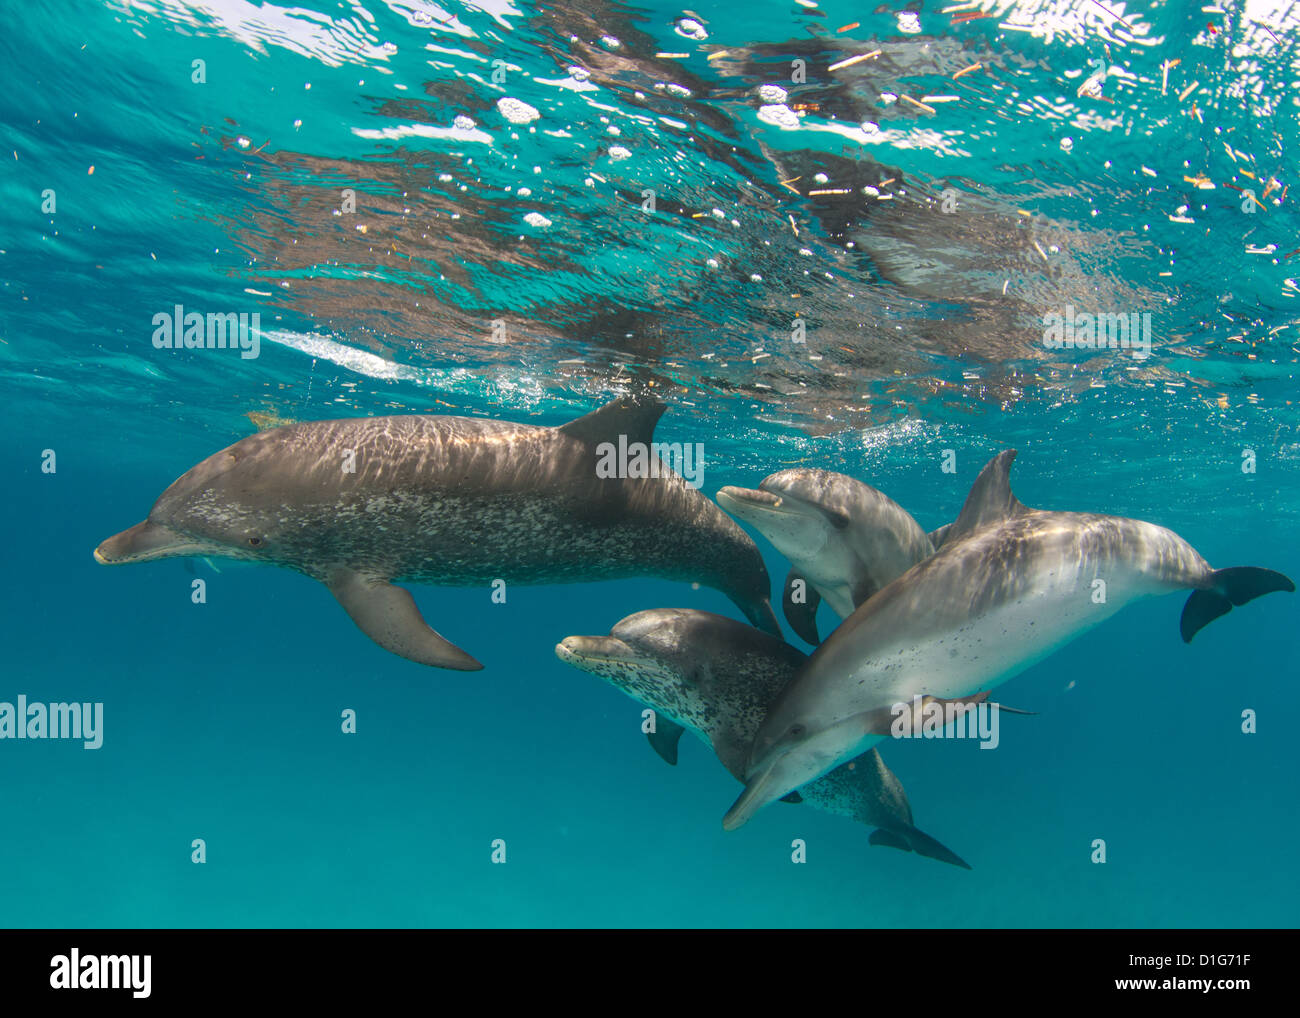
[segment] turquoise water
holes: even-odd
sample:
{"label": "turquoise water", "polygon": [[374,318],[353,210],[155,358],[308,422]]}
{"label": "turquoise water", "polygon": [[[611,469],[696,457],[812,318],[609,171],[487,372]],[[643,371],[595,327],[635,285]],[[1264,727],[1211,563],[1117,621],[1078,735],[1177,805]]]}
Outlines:
{"label": "turquoise water", "polygon": [[[718,592],[657,580],[511,589],[503,606],[484,590],[416,589],[431,624],[484,662],[482,673],[437,672],[386,654],[358,633],[323,587],[291,572],[215,561],[100,568],[91,549],[140,518],[174,477],[263,422],[393,413],[479,414],[553,426],[650,382],[668,405],[659,436],[706,444],[706,494],[796,463],[844,471],[885,490],[930,529],[953,519],[981,465],[1000,448],[1020,449],[1012,481],[1025,504],[1138,517],[1176,530],[1216,566],[1259,564],[1299,577],[1300,439],[1295,401],[1297,221],[1288,192],[1296,137],[1296,8],[1018,4],[982,3],[968,23],[925,3],[912,19],[847,3],[664,6],[411,3],[287,7],[233,3],[30,4],[1,14],[0,266],[5,562],[1,701],[102,701],[105,745],[0,740],[4,926],[1294,926],[1296,598],[1278,594],[1237,610],[1184,646],[1176,633],[1181,596],[1142,601],[998,689],[998,699],[1039,716],[1004,719],[999,750],[945,740],[885,746],[921,827],[971,863],[969,872],[867,843],[867,828],[804,807],[774,806],[731,834],[719,822],[740,788],[694,740],[670,769],[643,744],[639,705],[552,655],[564,635],[600,633],[645,607],[735,610]],[[261,355],[154,349],[152,317],[174,308],[262,315]],[[1045,349],[1043,316],[1066,308],[1152,316],[1152,354]],[[1077,94],[1099,62],[1109,70],[1099,99]],[[512,124],[501,98],[527,103],[537,119]],[[774,584],[788,565],[759,537]],[[194,578],[207,581],[207,604],[190,603]],[[791,59],[807,60],[807,82],[791,82]],[[1240,732],[1245,709],[1258,712],[1258,734]],[[351,708],[359,731],[343,736],[339,713]],[[207,863],[189,861],[193,839],[206,840]],[[791,864],[794,838],[807,842],[807,864]]]}

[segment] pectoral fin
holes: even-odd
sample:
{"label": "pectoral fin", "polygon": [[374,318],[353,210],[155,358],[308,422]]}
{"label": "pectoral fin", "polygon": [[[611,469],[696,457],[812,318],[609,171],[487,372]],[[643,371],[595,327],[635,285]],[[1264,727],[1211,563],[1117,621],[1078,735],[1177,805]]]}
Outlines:
{"label": "pectoral fin", "polygon": [[[973,695],[948,699],[925,695],[920,698],[919,703],[915,700],[902,701],[899,705],[879,708],[863,715],[863,730],[867,735],[890,736],[894,734],[893,723],[910,711],[912,715],[909,731],[920,731],[928,707],[936,703],[942,710],[951,703],[959,708],[955,716],[959,717],[988,700],[990,690],[984,690]],[[1008,707],[1000,703],[990,702],[990,706],[1009,714],[1033,716],[1035,712]],[[943,716],[947,717],[946,708]]]}
{"label": "pectoral fin", "polygon": [[[817,627],[816,616],[821,600],[821,596],[796,569],[791,569],[785,581],[783,592],[783,612],[788,623],[797,635],[812,646],[821,643]],[[798,601],[794,600],[795,582],[803,584],[800,589],[801,597]]]}
{"label": "pectoral fin", "polygon": [[911,825],[901,825],[895,830],[880,828],[873,831],[868,840],[870,845],[892,847],[904,851],[911,852],[969,870],[970,865],[935,839]]}
{"label": "pectoral fin", "polygon": [[412,661],[431,666],[465,671],[482,669],[482,664],[444,638],[426,624],[409,592],[388,582],[385,578],[362,574],[350,569],[339,569],[331,576],[327,586],[358,627],[377,644],[393,653]]}
{"label": "pectoral fin", "polygon": [[676,765],[678,761],[678,746],[684,728],[660,714],[656,714],[654,731],[647,734],[650,745],[659,756],[670,765]]}

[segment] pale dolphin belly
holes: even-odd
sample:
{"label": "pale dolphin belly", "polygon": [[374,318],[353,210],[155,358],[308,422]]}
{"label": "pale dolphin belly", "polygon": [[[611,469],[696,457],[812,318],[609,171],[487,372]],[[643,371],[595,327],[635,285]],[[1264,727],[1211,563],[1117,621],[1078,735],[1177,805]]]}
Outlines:
{"label": "pale dolphin belly", "polygon": [[1015,522],[941,550],[871,599],[810,661],[809,670],[834,691],[839,717],[908,700],[913,696],[962,697],[1003,683],[1137,599],[1204,583],[1211,569],[1184,540],[1164,528],[1138,521],[1088,514],[1031,512]]}

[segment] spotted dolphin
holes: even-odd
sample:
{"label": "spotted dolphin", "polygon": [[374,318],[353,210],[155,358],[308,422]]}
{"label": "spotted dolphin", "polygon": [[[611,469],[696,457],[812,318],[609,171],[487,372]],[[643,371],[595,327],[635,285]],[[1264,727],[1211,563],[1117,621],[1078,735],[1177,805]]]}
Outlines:
{"label": "spotted dolphin", "polygon": [[[741,528],[659,459],[652,435],[665,406],[659,401],[624,397],[558,428],[452,416],[395,416],[298,423],[259,432],[198,463],[163,492],[144,521],[102,542],[94,557],[105,565],[183,556],[219,556],[254,560],[297,570],[325,584],[362,631],[382,647],[413,662],[470,671],[482,664],[427,626],[409,592],[393,581],[459,586],[486,586],[499,579],[518,584],[566,583],[647,575],[701,583],[722,591],[757,626],[780,632],[769,601],[770,581],[758,549]],[[641,468],[609,469],[615,447],[644,455]]]}
{"label": "spotted dolphin", "polygon": [[1011,492],[1009,473],[1016,451],[999,453],[982,471],[938,552],[902,575],[866,602],[823,643],[773,705],[752,746],[745,769],[746,788],[723,819],[727,830],[741,826],[761,807],[857,755],[889,733],[895,710],[916,695],[955,699],[998,686],[1137,599],[1190,588],[1179,627],[1186,643],[1208,622],[1267,592],[1295,590],[1290,578],[1257,566],[1214,570],[1185,540],[1167,529],[1141,521],[1097,514],[1035,510],[1022,505]]}
{"label": "spotted dolphin", "polygon": [[[767,706],[793,678],[806,656],[791,645],[735,620],[702,611],[679,609],[660,609],[636,613],[615,624],[609,636],[569,636],[555,648],[559,659],[602,678],[656,712],[656,733],[650,737],[657,752],[670,762],[677,762],[676,743],[687,729],[713,748],[719,760],[735,778],[742,781],[749,747],[765,716]],[[901,784],[873,748],[798,789],[796,801],[875,827],[870,843],[895,847],[968,868],[962,859],[914,826],[911,809]]]}
{"label": "spotted dolphin", "polygon": [[820,643],[816,622],[817,607],[823,598],[841,619],[848,618],[860,603],[935,551],[932,541],[903,507],[875,488],[846,475],[818,469],[794,468],[771,474],[755,490],[726,486],[717,493],[717,502],[732,515],[758,529],[793,565],[785,583],[783,603],[785,617],[797,634],[808,643]]}

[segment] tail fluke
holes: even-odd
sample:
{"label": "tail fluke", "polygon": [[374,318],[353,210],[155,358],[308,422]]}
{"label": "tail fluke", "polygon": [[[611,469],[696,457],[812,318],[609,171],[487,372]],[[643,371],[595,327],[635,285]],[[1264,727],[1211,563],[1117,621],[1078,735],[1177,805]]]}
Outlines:
{"label": "tail fluke", "polygon": [[1229,612],[1233,606],[1240,606],[1264,594],[1277,591],[1295,592],[1295,585],[1289,578],[1278,572],[1258,567],[1233,567],[1215,571],[1212,575],[1212,587],[1193,591],[1186,602],[1180,621],[1180,631],[1183,641],[1189,643],[1197,632],[1212,621]]}

